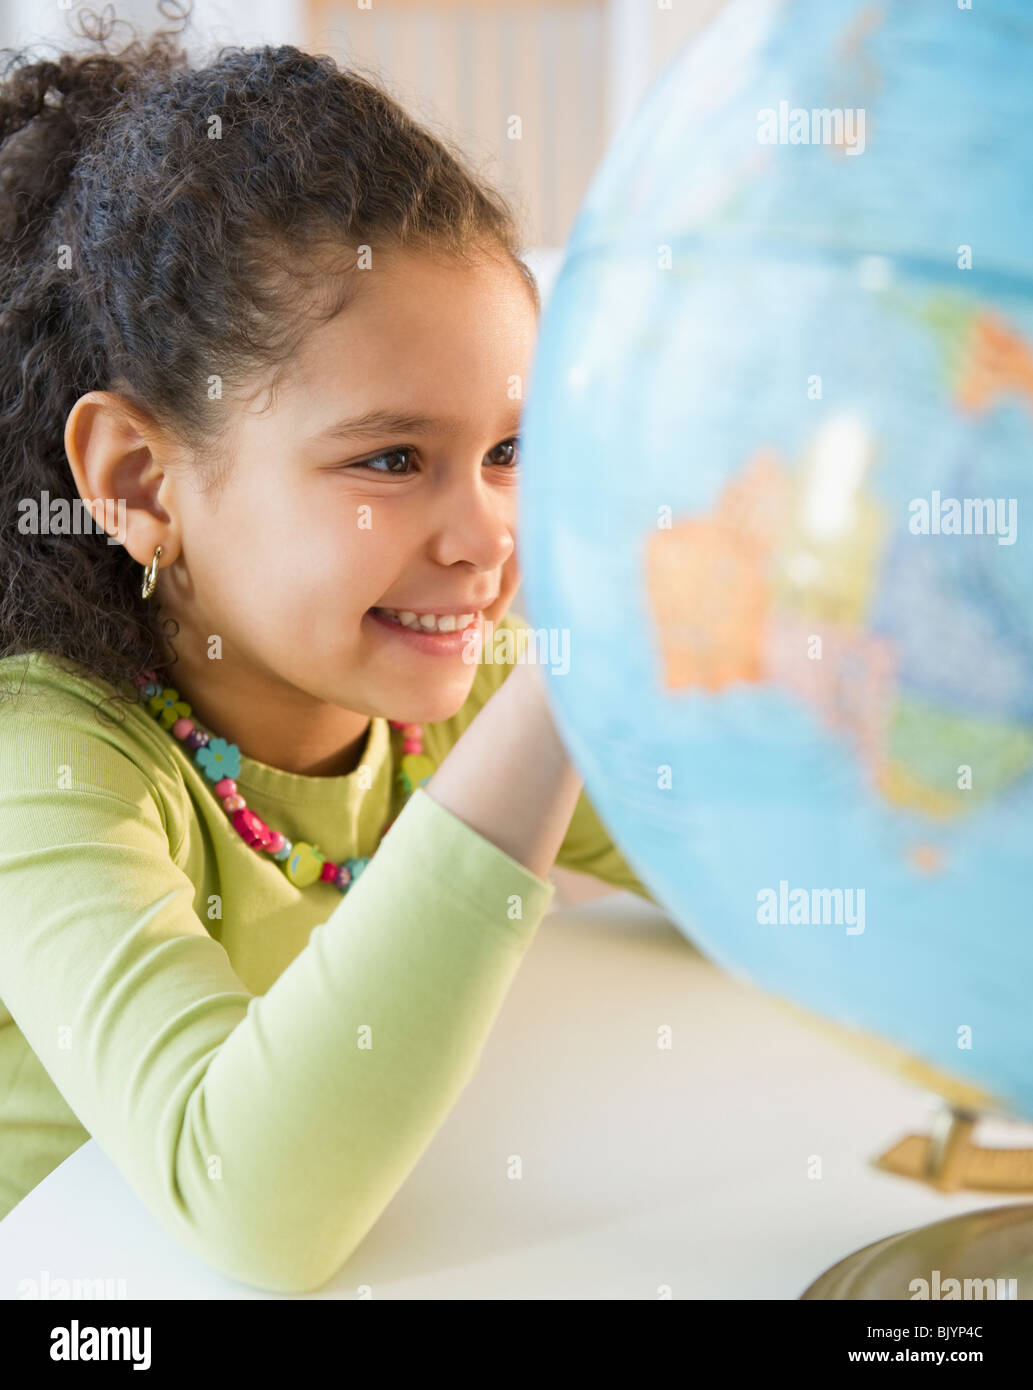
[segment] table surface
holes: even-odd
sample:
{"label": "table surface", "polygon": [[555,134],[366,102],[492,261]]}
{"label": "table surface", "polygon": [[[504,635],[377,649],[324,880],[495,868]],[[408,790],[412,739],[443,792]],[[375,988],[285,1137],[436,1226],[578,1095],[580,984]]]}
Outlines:
{"label": "table surface", "polygon": [[[906,1132],[927,1130],[933,1098],[834,1041],[766,996],[708,964],[659,910],[623,891],[601,900],[550,909],[510,989],[476,1074],[411,1174],[353,1256],[313,1298],[462,1299],[795,1299],[825,1269],[856,1249],[887,1235],[963,1212],[1022,1200],[1015,1195],[945,1194],[872,1168],[869,1160]],[[0,1298],[28,1297],[24,1280],[122,1279],[126,1298],[277,1298],[217,1273],[180,1248],[150,1215],[94,1140],[66,1160],[0,1223]],[[1015,1126],[1011,1142],[1030,1143],[1030,1128]],[[658,1048],[659,1029],[671,1028],[671,1047]],[[508,1176],[511,1155],[520,1156],[522,1176]]]}

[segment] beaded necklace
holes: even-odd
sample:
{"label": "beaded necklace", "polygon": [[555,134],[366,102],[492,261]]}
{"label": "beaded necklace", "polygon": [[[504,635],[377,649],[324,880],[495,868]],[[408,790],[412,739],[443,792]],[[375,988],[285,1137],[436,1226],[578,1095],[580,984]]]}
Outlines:
{"label": "beaded necklace", "polygon": [[[246,803],[234,779],[239,776],[241,756],[238,746],[213,735],[191,718],[191,705],[180,699],[178,690],[160,685],[155,672],[147,669],[134,678],[142,701],[161,726],[193,752],[197,764],[211,783],[236,831],[249,846],[266,853],[279,862],[287,878],[299,888],[318,882],[331,883],[344,893],[361,874],[373,856],[348,858],[339,864],[332,862],[316,845],[301,841],[293,843],[280,832],[270,828]],[[416,787],[425,785],[436,767],[423,750],[421,724],[389,720],[390,727],[402,733],[402,755],[396,780],[406,801]],[[382,830],[381,841],[390,829],[394,819]]]}

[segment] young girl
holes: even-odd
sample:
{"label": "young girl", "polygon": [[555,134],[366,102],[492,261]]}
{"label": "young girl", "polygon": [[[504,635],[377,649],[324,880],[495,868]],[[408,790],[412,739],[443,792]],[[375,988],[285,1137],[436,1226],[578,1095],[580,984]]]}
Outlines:
{"label": "young girl", "polygon": [[555,731],[536,664],[477,661],[470,637],[524,625],[508,608],[519,583],[516,549],[519,394],[530,367],[539,298],[505,202],[371,82],[294,48],[230,49],[193,71],[167,31],[121,51],[10,63],[0,93],[0,508],[6,524],[0,562],[0,1217],[92,1135],[166,1229],[215,1268],[269,1291],[315,1290],[350,1256],[410,1172],[470,1078],[514,976],[556,889],[547,877],[554,861],[648,896],[608,838]]}

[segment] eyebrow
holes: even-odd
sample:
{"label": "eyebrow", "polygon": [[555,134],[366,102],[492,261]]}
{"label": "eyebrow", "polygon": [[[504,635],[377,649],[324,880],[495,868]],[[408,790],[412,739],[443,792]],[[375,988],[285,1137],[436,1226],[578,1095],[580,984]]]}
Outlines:
{"label": "eyebrow", "polygon": [[331,424],[312,436],[310,442],[325,440],[342,440],[379,434],[432,433],[447,435],[457,435],[466,427],[464,421],[452,416],[431,416],[378,409],[369,411],[360,416]]}

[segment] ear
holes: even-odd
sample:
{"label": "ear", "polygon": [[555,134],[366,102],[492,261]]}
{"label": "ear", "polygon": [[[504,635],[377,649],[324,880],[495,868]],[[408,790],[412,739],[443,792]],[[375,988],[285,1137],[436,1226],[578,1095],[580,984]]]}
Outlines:
{"label": "ear", "polygon": [[118,539],[140,565],[150,566],[157,546],[162,545],[160,569],[174,562],[180,552],[180,529],[174,503],[173,477],[169,469],[173,459],[172,449],[155,420],[116,392],[90,391],[78,399],[69,413],[64,432],[64,447],[76,488],[98,523],[111,533],[110,518],[118,517]]}

